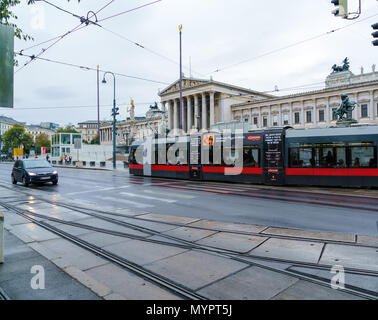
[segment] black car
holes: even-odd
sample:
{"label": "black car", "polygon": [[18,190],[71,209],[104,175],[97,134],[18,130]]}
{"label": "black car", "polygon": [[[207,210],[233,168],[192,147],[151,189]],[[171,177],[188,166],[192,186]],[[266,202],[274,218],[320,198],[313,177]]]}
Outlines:
{"label": "black car", "polygon": [[43,159],[28,159],[26,160],[17,160],[14,165],[11,176],[13,185],[18,183],[16,182],[22,182],[26,187],[30,184],[39,184],[43,183],[50,182],[55,186],[58,182],[58,172],[53,168],[49,162]]}

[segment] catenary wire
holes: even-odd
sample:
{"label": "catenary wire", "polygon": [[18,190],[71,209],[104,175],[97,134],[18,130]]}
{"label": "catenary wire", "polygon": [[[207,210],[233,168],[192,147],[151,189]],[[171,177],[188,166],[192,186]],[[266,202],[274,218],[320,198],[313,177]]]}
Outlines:
{"label": "catenary wire", "polygon": [[[79,65],[51,59],[33,56],[31,55],[26,55],[21,52],[15,52],[17,55],[29,57],[31,60],[38,59],[44,61],[58,64],[73,67],[78,68],[82,70],[92,71],[96,71],[97,73],[97,68],[88,67],[88,66]],[[140,80],[156,83],[161,84],[168,85],[169,83],[164,82],[145,78],[136,76],[127,75],[122,73],[114,72],[114,74],[119,76]],[[99,69],[101,70],[98,71],[103,72],[107,72],[104,70]]]}
{"label": "catenary wire", "polygon": [[364,21],[372,18],[378,16],[378,13],[375,14],[354,22],[342,27],[337,28],[321,34],[305,39],[277,49],[272,50],[260,55],[232,64],[215,70],[206,74],[207,75],[220,72],[224,70],[229,69],[248,62],[276,53],[281,51],[301,44],[307,42],[326,36],[341,30],[349,27],[355,24],[360,23]]}
{"label": "catenary wire", "polygon": [[[71,34],[76,31],[80,30],[80,29],[85,27],[88,25],[84,25],[84,27],[81,22],[79,25],[65,33],[49,46],[45,49],[43,49],[34,57],[38,58],[39,57],[48,50],[59,42],[65,37],[69,34]],[[94,13],[93,13],[91,17],[87,18],[89,19],[103,10],[108,6],[116,0],[111,0],[111,1]],[[31,60],[15,71],[15,75],[17,73],[24,68],[34,60],[36,59],[33,59]]]}

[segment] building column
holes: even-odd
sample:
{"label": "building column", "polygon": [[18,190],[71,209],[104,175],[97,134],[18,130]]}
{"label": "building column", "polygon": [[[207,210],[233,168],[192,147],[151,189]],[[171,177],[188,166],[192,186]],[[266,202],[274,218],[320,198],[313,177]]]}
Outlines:
{"label": "building column", "polygon": [[198,95],[194,95],[194,117],[195,129],[199,129],[200,126],[199,121],[199,117],[198,119],[199,113],[199,100]]}
{"label": "building column", "polygon": [[314,102],[313,111],[314,115],[313,113],[313,123],[316,124],[317,124],[317,117],[318,119],[317,115],[316,100],[315,98]]}
{"label": "building column", "polygon": [[294,103],[290,102],[289,117],[289,125],[291,125],[292,126],[294,122],[293,119],[293,104]]}
{"label": "building column", "polygon": [[305,126],[305,117],[304,104],[302,100],[301,111],[301,122],[302,126]]}
{"label": "building column", "polygon": [[283,105],[279,104],[279,109],[278,122],[278,126],[282,126],[283,125],[282,116],[282,106]]}
{"label": "building column", "polygon": [[268,113],[268,122],[267,127],[270,128],[271,126],[271,106],[269,106]]}
{"label": "building column", "polygon": [[261,116],[262,118],[261,111],[261,105],[259,108],[258,123],[258,125],[257,123],[258,128],[262,128],[262,126],[263,122]]}
{"label": "building column", "polygon": [[173,120],[172,122],[172,102],[170,101],[168,101],[168,129],[171,130],[172,130],[172,126],[173,128],[172,124]]}
{"label": "building column", "polygon": [[202,93],[202,129],[207,129],[207,111],[206,94],[204,93]]}
{"label": "building column", "polygon": [[210,127],[215,124],[215,113],[214,98],[215,94],[214,92],[210,92]]}
{"label": "building column", "polygon": [[179,109],[178,111],[179,107],[178,100],[176,99],[174,99],[174,125],[173,129],[178,129],[179,127]]}
{"label": "building column", "polygon": [[187,133],[188,131],[189,133],[192,128],[192,109],[191,100],[191,96],[188,96],[187,99]]}
{"label": "building column", "polygon": [[187,132],[187,103],[184,102],[187,101],[186,97],[184,97],[182,98],[183,110],[182,109],[183,114],[182,116],[183,120],[182,127],[183,131]]}
{"label": "building column", "polygon": [[326,121],[328,125],[330,123],[332,118],[330,114],[331,110],[330,109],[330,99],[328,96],[326,106]]}
{"label": "building column", "polygon": [[374,91],[371,91],[370,94],[370,106],[369,115],[369,119],[372,120],[375,118],[374,109]]}

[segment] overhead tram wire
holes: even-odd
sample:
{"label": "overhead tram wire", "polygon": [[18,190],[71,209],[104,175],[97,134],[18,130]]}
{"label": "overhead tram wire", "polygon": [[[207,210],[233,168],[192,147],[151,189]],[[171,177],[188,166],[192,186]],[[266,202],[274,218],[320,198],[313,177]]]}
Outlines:
{"label": "overhead tram wire", "polygon": [[[21,56],[25,56],[31,58],[32,60],[37,59],[44,61],[62,65],[78,68],[82,70],[92,71],[96,71],[97,73],[97,68],[94,68],[86,66],[74,64],[56,60],[48,59],[49,58],[35,57],[30,55],[26,55],[21,52],[14,52],[18,55]],[[169,83],[164,82],[156,80],[149,79],[141,77],[124,74],[123,73],[113,72],[116,75],[133,79],[139,80],[156,83],[159,84],[169,85]],[[107,72],[104,70],[98,70],[101,72]]]}
{"label": "overhead tram wire", "polygon": [[152,2],[133,8],[134,9],[130,9],[113,15],[99,20],[98,22],[100,22],[125,14],[145,7],[162,1],[163,0],[157,0]]}
{"label": "overhead tram wire", "polygon": [[342,27],[337,28],[321,34],[314,36],[310,38],[299,41],[294,43],[265,53],[245,60],[220,68],[206,74],[207,75],[208,75],[220,72],[240,65],[261,58],[281,51],[302,44],[331,34],[341,30],[349,27],[355,24],[360,23],[364,21],[372,18],[378,16],[378,13],[375,14],[354,22]]}
{"label": "overhead tram wire", "polygon": [[[65,33],[56,40],[55,42],[45,49],[43,49],[36,55],[32,55],[33,59],[26,63],[21,67],[15,71],[15,75],[17,73],[28,65],[32,62],[37,58],[39,57],[49,49],[55,45],[68,35],[85,27],[89,25],[87,24],[86,23],[83,27],[83,23],[82,21],[79,25]],[[88,22],[92,17],[97,15],[97,14],[103,10],[108,6],[116,0],[111,0],[111,1],[101,8],[96,12],[93,12],[92,16],[90,18],[88,15],[87,20]]]}
{"label": "overhead tram wire", "polygon": [[[45,107],[23,107],[25,106],[19,107],[15,106],[13,110],[11,111],[16,111],[35,110],[52,110],[69,109],[73,109],[92,108],[97,108],[97,104],[95,105],[87,105],[79,106],[81,105],[69,106],[65,106]],[[141,102],[137,103],[134,103],[134,105],[150,105],[154,103],[155,102]],[[100,107],[113,107],[113,104],[109,105],[100,105]],[[129,102],[125,102],[123,103],[119,103],[120,106],[129,104]]]}
{"label": "overhead tram wire", "polygon": [[[98,25],[100,28],[130,43],[135,45],[140,48],[145,50],[150,53],[155,55],[170,62],[174,64],[179,65],[179,62],[176,61],[153,50],[148,48],[145,46],[122,35],[107,28],[106,28],[103,26]],[[201,76],[207,76],[192,69],[190,70],[195,73],[196,73]],[[188,70],[189,68],[185,66],[183,66],[184,68]]]}

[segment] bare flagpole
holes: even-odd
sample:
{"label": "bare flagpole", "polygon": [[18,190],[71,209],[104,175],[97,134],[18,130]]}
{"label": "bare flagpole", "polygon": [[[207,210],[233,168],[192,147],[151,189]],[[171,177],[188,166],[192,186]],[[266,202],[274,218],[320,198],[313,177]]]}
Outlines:
{"label": "bare flagpole", "polygon": [[180,23],[179,27],[180,41],[180,129],[183,129],[183,110],[182,91],[182,26]]}

